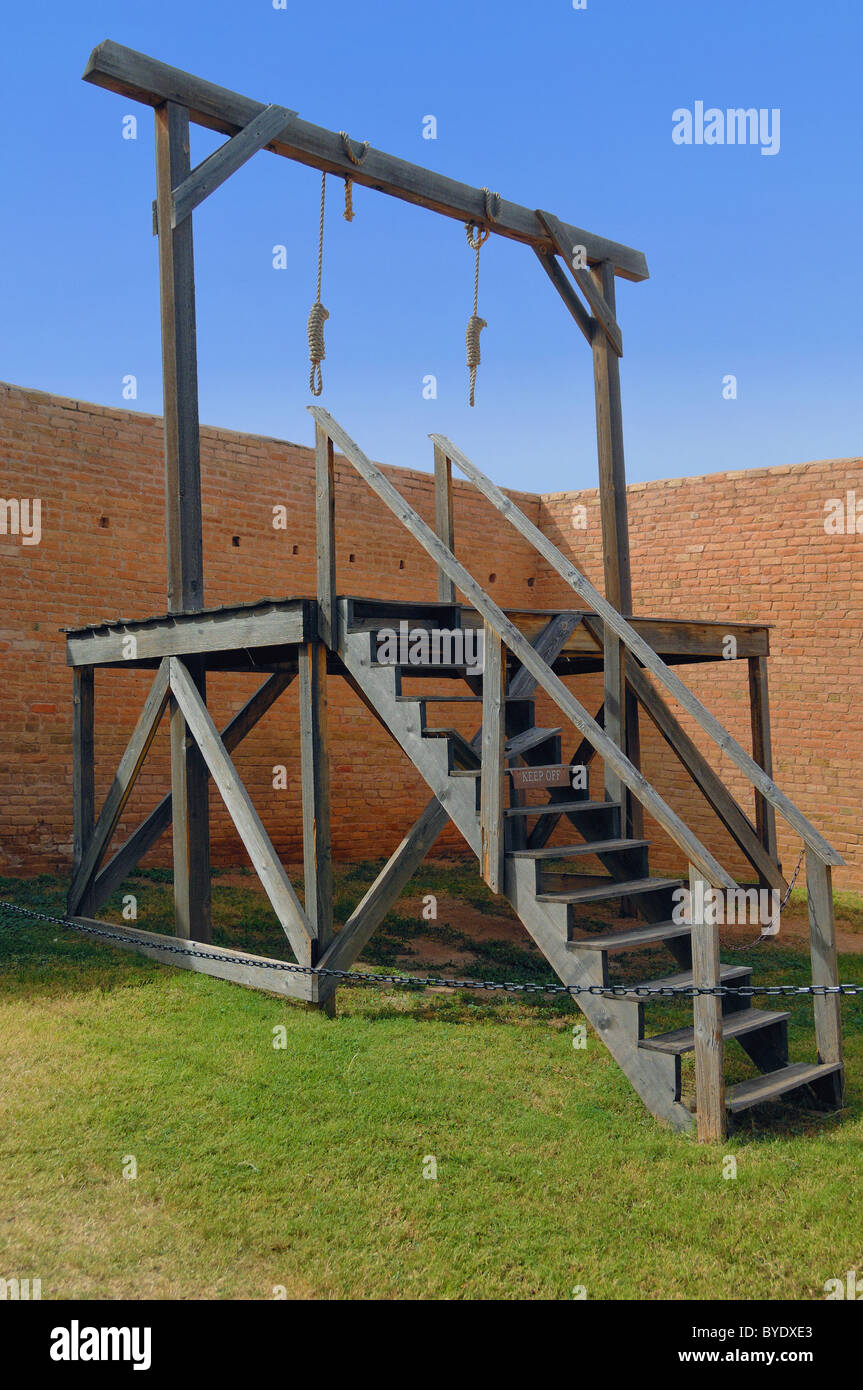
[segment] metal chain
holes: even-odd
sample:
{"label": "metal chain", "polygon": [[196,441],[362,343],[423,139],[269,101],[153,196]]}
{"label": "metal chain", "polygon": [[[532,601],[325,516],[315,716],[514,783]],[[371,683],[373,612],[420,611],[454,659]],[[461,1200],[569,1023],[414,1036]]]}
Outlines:
{"label": "metal chain", "polygon": [[[583,994],[612,997],[693,997],[701,995],[748,997],[758,996],[779,997],[850,995],[863,994],[863,984],[840,984],[833,986],[805,986],[783,985],[761,986],[650,986],[621,984],[604,986],[528,982],[524,983],[450,979],[328,969],[237,955],[219,954],[218,950],[203,950],[153,942],[152,948],[164,953],[292,973],[341,979],[346,984],[370,986],[386,984],[396,987],[442,987],[464,990],[577,996]],[[97,938],[128,943],[130,938],[120,932],[83,923],[67,917],[59,917],[6,901],[0,901],[0,911],[10,911],[26,918],[44,921]]]}
{"label": "metal chain", "polygon": [[736,953],[742,952],[753,948],[774,935],[769,929],[778,921],[789,899],[799,873],[805,854],[805,844],[800,852],[798,860],[784,896],[777,911],[767,924],[762,927],[760,935],[753,940],[742,945],[734,946],[723,943],[723,948]]}

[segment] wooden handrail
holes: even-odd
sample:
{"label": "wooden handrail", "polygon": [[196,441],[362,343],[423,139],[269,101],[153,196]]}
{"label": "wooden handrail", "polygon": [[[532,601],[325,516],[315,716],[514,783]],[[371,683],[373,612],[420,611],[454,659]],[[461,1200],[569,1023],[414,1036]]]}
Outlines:
{"label": "wooden handrail", "polygon": [[432,441],[475,485],[478,489],[534,547],[542,556],[596,612],[641,663],[678,701],[758,790],[784,817],[805,843],[827,865],[843,865],[844,859],[822,836],[795,805],[634,629],[588,580],[527,517],[509,497],[488,478],[446,436],[431,434]]}
{"label": "wooden handrail", "polygon": [[735,881],[576,699],[518,629],[422,518],[405,500],[379,467],[370,461],[355,442],[324,407],[308,406],[310,413],[374,492],[425,550],[535,679],[542,688],[598,752],[710,883],[717,887],[736,889]]}

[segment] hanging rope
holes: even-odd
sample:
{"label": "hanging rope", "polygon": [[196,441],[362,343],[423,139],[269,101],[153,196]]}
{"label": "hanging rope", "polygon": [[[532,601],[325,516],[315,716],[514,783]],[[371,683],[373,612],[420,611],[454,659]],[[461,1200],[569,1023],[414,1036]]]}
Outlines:
{"label": "hanging rope", "polygon": [[[468,222],[465,227],[468,244],[476,252],[474,286],[473,312],[468,322],[466,333],[467,365],[470,373],[469,404],[472,408],[475,404],[475,389],[477,369],[481,362],[480,347],[480,334],[488,322],[478,316],[478,290],[480,259],[480,250],[490,236],[490,227],[484,227],[475,222]],[[483,187],[486,217],[489,223],[496,221],[500,209],[501,201],[500,194]]]}
{"label": "hanging rope", "polygon": [[[368,141],[362,142],[361,151],[358,155],[354,153],[349,135],[344,130],[339,133],[345,153],[353,164],[358,167],[364,161],[370,146]],[[343,214],[344,219],[351,223],[354,217],[352,191],[353,187],[353,180],[348,176],[345,180],[345,210]]]}
{"label": "hanging rope", "polygon": [[317,397],[321,395],[323,387],[321,362],[325,359],[324,324],[330,315],[321,301],[326,179],[326,173],[322,171],[321,186],[319,236],[317,267],[317,288],[316,299],[309,314],[307,329],[311,369],[310,367],[309,387],[312,394]]}

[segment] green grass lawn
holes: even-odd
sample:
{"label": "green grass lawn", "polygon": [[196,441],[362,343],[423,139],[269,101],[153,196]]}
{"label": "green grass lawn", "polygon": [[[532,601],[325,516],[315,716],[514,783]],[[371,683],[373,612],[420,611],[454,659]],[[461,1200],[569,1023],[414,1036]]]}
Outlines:
{"label": "green grass lawn", "polygon": [[[759,1113],[718,1149],[666,1132],[651,1118],[598,1039],[575,1051],[570,1029],[581,1016],[570,1002],[448,992],[341,989],[337,1017],[103,947],[59,928],[6,919],[0,924],[0,1277],[41,1278],[43,1298],[272,1298],[278,1285],[291,1297],[570,1298],[581,1285],[589,1298],[823,1298],[824,1281],[863,1268],[862,1001],[843,1000],[848,1068],[848,1102],[841,1116],[781,1108]],[[430,944],[463,962],[471,944],[445,917],[419,931],[415,915],[398,912],[390,918],[363,962],[426,971]],[[235,875],[214,889],[217,940],[285,956],[260,896]],[[469,954],[482,978],[547,978],[540,956],[503,934]],[[427,866],[420,889],[462,898],[490,919],[494,905],[472,870]],[[757,982],[808,980],[808,954],[778,943],[750,952]],[[136,875],[140,925],[170,931],[169,875]],[[63,902],[59,880],[0,881],[0,896],[57,910]],[[792,1058],[814,1057],[810,1003],[793,1002]],[[338,878],[341,918],[373,874],[361,865]],[[856,955],[841,960],[842,980],[863,978],[863,961]],[[663,1027],[684,1016],[686,1006],[659,1004]],[[737,1159],[737,1180],[722,1177],[726,1154]],[[285,1025],[287,1048],[274,1050],[274,1027]],[[423,1177],[427,1156],[437,1159],[437,1179]],[[137,1178],[123,1177],[129,1155],[137,1161]]]}

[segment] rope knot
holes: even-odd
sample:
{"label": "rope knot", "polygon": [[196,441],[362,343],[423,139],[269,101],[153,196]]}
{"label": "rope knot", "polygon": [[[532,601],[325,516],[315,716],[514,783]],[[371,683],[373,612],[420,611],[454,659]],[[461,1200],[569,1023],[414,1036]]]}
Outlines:
{"label": "rope knot", "polygon": [[329,316],[328,311],[318,299],[309,312],[307,328],[310,360],[311,364],[309,383],[312,395],[320,396],[323,388],[321,363],[325,358],[324,325]]}
{"label": "rope knot", "polygon": [[469,403],[472,408],[475,403],[475,385],[477,368],[481,363],[480,346],[480,332],[488,325],[486,321],[474,313],[468,321],[466,332],[467,363],[470,373],[470,390]]}

